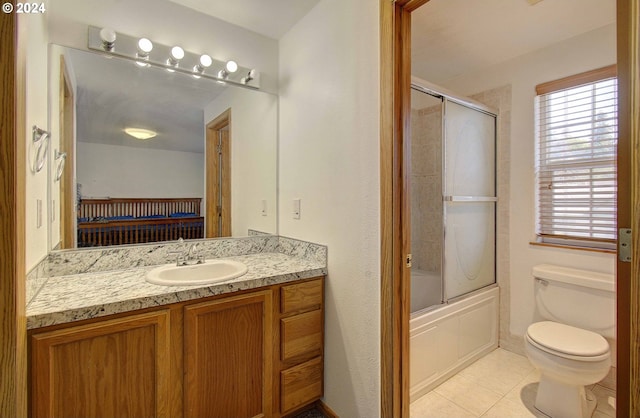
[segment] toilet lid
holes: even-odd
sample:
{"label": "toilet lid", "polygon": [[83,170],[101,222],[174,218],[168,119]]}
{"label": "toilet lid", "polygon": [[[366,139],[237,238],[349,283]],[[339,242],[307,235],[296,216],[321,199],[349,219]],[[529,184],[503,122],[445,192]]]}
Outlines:
{"label": "toilet lid", "polygon": [[544,321],[532,324],[528,327],[527,334],[531,339],[540,345],[555,351],[572,355],[588,357],[602,355],[609,351],[609,345],[605,338],[598,334],[590,331],[551,321]]}

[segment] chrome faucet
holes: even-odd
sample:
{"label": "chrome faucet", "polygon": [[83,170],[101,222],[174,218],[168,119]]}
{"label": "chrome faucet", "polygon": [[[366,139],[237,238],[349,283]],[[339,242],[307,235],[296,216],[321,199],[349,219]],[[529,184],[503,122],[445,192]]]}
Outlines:
{"label": "chrome faucet", "polygon": [[198,253],[198,247],[197,243],[194,243],[190,245],[185,258],[183,266],[184,265],[196,264],[200,264],[204,263],[204,257]]}
{"label": "chrome faucet", "polygon": [[[198,253],[198,247],[197,243],[192,243],[186,250],[178,251],[171,251],[167,253],[170,255],[176,255],[176,266],[184,266],[204,263],[204,256]],[[177,242],[184,245],[184,241],[181,237]]]}

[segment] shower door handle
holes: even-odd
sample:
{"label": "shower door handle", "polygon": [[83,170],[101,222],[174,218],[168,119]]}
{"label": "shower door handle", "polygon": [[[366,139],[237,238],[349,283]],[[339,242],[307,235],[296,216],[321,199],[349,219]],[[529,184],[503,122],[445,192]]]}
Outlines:
{"label": "shower door handle", "polygon": [[448,202],[497,202],[498,198],[497,197],[481,196],[443,196],[443,201]]}

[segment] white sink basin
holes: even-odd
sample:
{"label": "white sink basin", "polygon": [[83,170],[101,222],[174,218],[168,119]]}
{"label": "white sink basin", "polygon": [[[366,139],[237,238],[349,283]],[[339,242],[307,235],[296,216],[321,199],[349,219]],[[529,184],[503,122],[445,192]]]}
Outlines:
{"label": "white sink basin", "polygon": [[208,260],[205,263],[185,266],[177,266],[174,264],[169,264],[158,267],[148,272],[146,276],[146,280],[151,283],[159,285],[172,286],[198,285],[211,284],[235,278],[244,275],[247,271],[246,265],[240,262],[229,260]]}

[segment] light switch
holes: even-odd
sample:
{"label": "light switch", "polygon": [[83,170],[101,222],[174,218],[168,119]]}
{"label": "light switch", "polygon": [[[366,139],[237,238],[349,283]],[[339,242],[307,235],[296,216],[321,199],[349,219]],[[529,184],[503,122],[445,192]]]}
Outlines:
{"label": "light switch", "polygon": [[293,219],[300,219],[301,203],[301,199],[297,198],[299,199],[293,199]]}
{"label": "light switch", "polygon": [[261,215],[263,216],[267,216],[267,202],[266,200],[262,200],[261,203]]}

